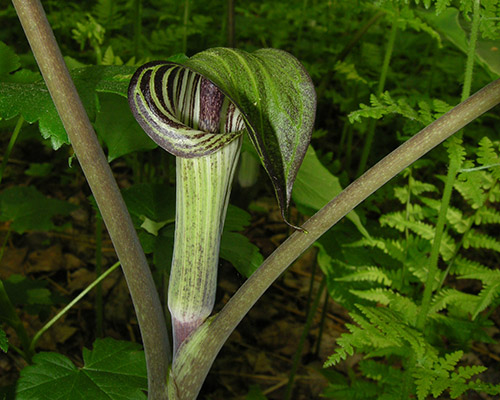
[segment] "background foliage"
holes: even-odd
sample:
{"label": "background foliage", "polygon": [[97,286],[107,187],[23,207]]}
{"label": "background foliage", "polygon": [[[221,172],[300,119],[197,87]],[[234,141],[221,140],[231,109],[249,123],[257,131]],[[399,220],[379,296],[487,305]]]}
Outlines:
{"label": "background foliage", "polygon": [[[323,394],[334,399],[464,398],[470,389],[489,395],[499,394],[498,355],[471,357],[480,349],[492,349],[498,338],[500,240],[498,236],[500,192],[499,117],[494,111],[476,121],[444,146],[437,148],[367,200],[318,242],[316,262],[325,277],[329,296],[349,313],[351,319],[326,365],[324,372],[328,382]],[[496,0],[470,1],[340,1],[315,0],[267,1],[261,0],[235,3],[235,39],[237,47],[249,51],[271,46],[291,52],[303,63],[317,85],[318,109],[312,146],[298,175],[293,194],[292,223],[298,223],[317,210],[368,167],[460,101],[470,84],[472,93],[500,75],[500,6]],[[49,0],[42,2],[83,101],[118,180],[161,290],[165,287],[172,250],[174,207],[174,160],[146,137],[131,115],[124,96],[131,75],[139,64],[156,59],[178,60],[208,48],[228,45],[228,19],[226,2],[190,0],[181,1],[137,0],[59,1]],[[75,221],[75,212],[86,212],[85,228],[96,236],[97,261],[101,258],[100,220],[84,197],[89,195],[63,129],[11,5],[5,4],[0,10],[0,132],[4,153],[1,172],[0,213],[2,244],[0,258],[9,248],[25,244],[30,232],[64,232],[81,229]],[[248,239],[248,231],[271,212],[264,199],[274,196],[270,182],[264,179],[246,181],[242,170],[234,193],[222,242],[221,257],[232,263],[243,276],[248,276],[259,266],[267,252]],[[42,273],[9,274],[6,268],[0,276],[7,298],[0,297],[4,310],[8,300],[29,321],[40,319],[35,331],[69,299],[48,287],[50,266]],[[35,364],[23,370],[18,390],[19,399],[43,389],[35,375],[55,365],[81,385],[84,379],[100,379],[86,370],[105,351],[113,352],[122,345],[137,369],[137,398],[141,398],[145,380],[135,347],[113,342],[97,341],[92,351],[84,350],[84,365],[80,370],[60,354],[41,353],[32,358]],[[0,308],[0,350],[18,351],[29,359],[18,319]],[[456,167],[449,206],[442,196],[452,164]],[[438,269],[432,280],[430,259],[437,242]],[[4,382],[0,396],[12,396],[14,382]],[[99,322],[87,336],[89,345],[99,333]],[[442,240],[436,240],[440,216],[444,220]],[[247,398],[262,398],[263,394],[253,386]],[[243,157],[256,158],[250,146],[244,145]],[[47,235],[43,247],[55,243],[54,235]],[[50,383],[64,391],[65,384],[58,380]],[[429,300],[424,299],[425,287],[431,287]],[[107,388],[92,397],[109,396]]]}

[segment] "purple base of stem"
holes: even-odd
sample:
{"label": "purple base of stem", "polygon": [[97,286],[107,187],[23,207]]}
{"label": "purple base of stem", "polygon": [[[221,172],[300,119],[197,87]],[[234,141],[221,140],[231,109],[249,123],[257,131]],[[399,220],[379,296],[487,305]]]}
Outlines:
{"label": "purple base of stem", "polygon": [[205,319],[201,319],[187,322],[178,320],[174,316],[172,322],[173,328],[173,349],[174,359],[178,349],[187,337],[203,323]]}

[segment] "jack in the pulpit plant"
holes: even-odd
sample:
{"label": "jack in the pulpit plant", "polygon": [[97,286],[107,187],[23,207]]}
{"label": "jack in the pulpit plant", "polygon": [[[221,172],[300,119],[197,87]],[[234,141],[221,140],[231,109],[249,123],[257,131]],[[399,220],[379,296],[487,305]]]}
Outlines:
{"label": "jack in the pulpit plant", "polygon": [[215,296],[219,247],[232,181],[238,160],[243,133],[248,133],[272,182],[285,220],[291,197],[293,183],[310,141],[316,108],[316,97],[312,81],[298,60],[284,51],[273,49],[264,49],[251,53],[225,48],[215,48],[199,53],[180,64],[172,62],[150,62],[139,68],[134,75],[129,86],[129,101],[133,114],[147,134],[162,148],[176,156],[176,217],[174,251],[168,293],[168,306],[172,316],[174,353],[182,343],[212,312]]}

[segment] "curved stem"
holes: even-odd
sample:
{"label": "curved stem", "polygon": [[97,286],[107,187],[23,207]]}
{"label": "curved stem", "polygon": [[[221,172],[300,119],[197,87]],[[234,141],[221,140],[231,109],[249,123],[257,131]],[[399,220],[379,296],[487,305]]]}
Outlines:
{"label": "curved stem", "polygon": [[75,305],[88,293],[96,286],[100,284],[109,274],[115,270],[120,266],[120,262],[116,262],[116,263],[103,273],[104,274],[99,275],[97,279],[88,286],[77,296],[58,313],[39,330],[35,335],[31,341],[30,346],[30,350],[34,355],[34,349],[39,338],[53,325],[68,311]]}
{"label": "curved stem", "polygon": [[100,210],[121,264],[132,297],[140,328],[147,361],[149,399],[166,399],[165,384],[169,361],[171,357],[165,321],[158,294],[148,265],[129,214],[118,187],[67,69],[41,4],[39,0],[12,0],[19,18],[60,117]]}
{"label": "curved stem", "polygon": [[231,333],[250,309],[280,274],[323,234],[360,203],[404,169],[464,126],[490,109],[500,103],[500,78],[484,88],[428,126],[383,159],[350,185],[306,222],[303,227],[309,233],[295,232],[273,253],[269,256],[255,273],[243,284],[218,315],[204,323],[180,348],[178,352],[186,352],[190,357],[178,357],[172,368],[169,381],[169,393],[174,392],[179,396],[171,398],[192,399],[196,397],[217,354]]}

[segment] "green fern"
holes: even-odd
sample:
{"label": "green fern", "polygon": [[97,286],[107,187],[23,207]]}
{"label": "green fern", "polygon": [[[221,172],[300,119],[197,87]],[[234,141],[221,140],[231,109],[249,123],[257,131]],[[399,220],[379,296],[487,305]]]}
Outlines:
{"label": "green fern", "polygon": [[116,29],[121,29],[127,22],[123,10],[126,10],[126,2],[123,0],[98,0],[96,5],[93,8],[92,14],[94,15],[99,23],[105,27],[108,31]]}
{"label": "green fern", "polygon": [[[486,370],[483,366],[461,366],[462,352],[446,349],[452,344],[466,348],[473,341],[492,342],[484,329],[489,323],[484,315],[500,303],[500,271],[469,258],[483,259],[486,252],[496,258],[500,252],[500,241],[492,235],[500,221],[499,203],[500,199],[498,143],[483,138],[479,143],[476,155],[468,158],[462,141],[454,138],[448,145],[448,153],[461,168],[454,188],[459,195],[446,212],[447,228],[440,249],[442,267],[436,279],[425,332],[418,331],[415,327],[420,308],[420,286],[427,281],[428,259],[441,204],[434,194],[439,191],[437,183],[428,183],[415,178],[418,173],[418,166],[406,172],[407,184],[394,189],[395,196],[402,207],[384,214],[379,219],[381,229],[379,234],[347,244],[345,248],[360,254],[371,249],[373,255],[370,263],[361,257],[351,258],[350,262],[338,259],[340,253],[330,259],[330,264],[341,267],[329,269],[329,278],[336,282],[342,282],[342,290],[357,300],[357,308],[360,312],[350,313],[354,323],[348,325],[349,333],[342,334],[337,343],[339,347],[325,365],[335,365],[356,352],[364,354],[366,358],[383,357],[387,360],[400,359],[403,367],[400,371],[406,383],[404,387],[377,381],[384,364],[376,363],[370,366],[370,370],[361,371],[365,377],[381,386],[388,394],[396,388],[402,393],[413,393],[421,400],[431,396],[436,398],[447,392],[451,398],[456,398],[469,390],[498,394],[499,387],[470,378]],[[475,293],[466,293],[447,285],[449,278],[476,280],[482,285]],[[447,338],[447,345],[441,341],[443,337]]]}
{"label": "green fern", "polygon": [[485,371],[486,367],[478,365],[468,366],[457,366],[464,353],[461,351],[456,351],[434,360],[430,360],[425,364],[420,365],[416,367],[413,373],[417,389],[417,399],[424,400],[431,394],[435,399],[442,394],[445,390],[448,390],[451,398],[455,399],[470,389],[475,390],[482,391],[489,394],[500,394],[500,385],[492,385],[483,383],[477,379],[475,382],[469,381],[472,377]]}

